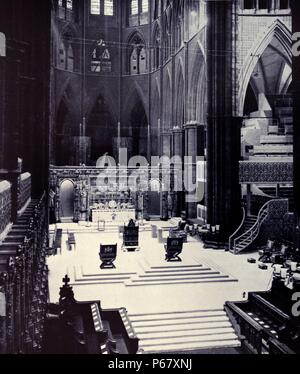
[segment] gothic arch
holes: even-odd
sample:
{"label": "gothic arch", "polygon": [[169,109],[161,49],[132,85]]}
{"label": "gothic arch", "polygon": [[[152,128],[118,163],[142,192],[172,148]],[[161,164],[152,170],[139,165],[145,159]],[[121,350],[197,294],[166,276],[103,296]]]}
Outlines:
{"label": "gothic arch", "polygon": [[184,82],[183,65],[181,60],[178,64],[177,70],[176,83],[176,90],[177,92],[175,112],[175,125],[181,127],[183,126],[184,122],[184,100],[185,96],[184,89],[185,85]]}
{"label": "gothic arch", "polygon": [[276,20],[271,26],[268,31],[263,37],[259,36],[258,40],[254,43],[254,47],[252,49],[248,54],[246,61],[241,71],[238,84],[238,101],[237,105],[238,115],[243,115],[243,110],[247,88],[253,72],[257,63],[257,56],[261,56],[263,53],[271,43],[274,38],[278,41],[283,48],[285,52],[286,59],[291,65],[292,55],[291,49],[292,43],[292,38],[291,32],[285,24],[279,20]]}
{"label": "gothic arch", "polygon": [[103,156],[106,152],[110,156],[114,156],[114,140],[117,136],[117,124],[115,119],[112,114],[110,106],[108,101],[104,95],[98,94],[92,109],[89,114],[87,118],[86,127],[86,136],[90,137],[91,141],[91,159],[94,164],[97,161],[99,157]]}
{"label": "gothic arch", "polygon": [[190,78],[189,87],[189,98],[188,102],[189,104],[188,112],[189,120],[196,121],[200,123],[205,123],[206,115],[206,91],[207,85],[206,78],[207,80],[206,69],[206,65],[205,56],[203,53],[203,49],[199,42],[197,44],[197,48],[195,52],[195,56],[192,73]]}
{"label": "gothic arch", "polygon": [[143,74],[147,72],[148,64],[148,52],[146,48],[146,44],[142,34],[135,30],[129,37],[127,41],[127,49],[126,68],[127,72],[131,75],[139,74]]}
{"label": "gothic arch", "polygon": [[163,121],[162,126],[163,130],[167,130],[170,128],[171,124],[171,120],[172,114],[171,115],[172,107],[172,81],[170,72],[168,67],[166,71],[164,78],[164,82],[163,87],[164,88],[163,93],[163,108],[162,119]]}
{"label": "gothic arch", "polygon": [[136,88],[133,85],[127,99],[127,105],[124,106],[124,110],[123,117],[124,121],[121,126],[122,136],[123,137],[130,139],[131,144],[131,148],[128,153],[129,153],[129,157],[138,155],[140,156],[147,157],[147,148],[148,124],[147,107],[144,102],[143,97]]}

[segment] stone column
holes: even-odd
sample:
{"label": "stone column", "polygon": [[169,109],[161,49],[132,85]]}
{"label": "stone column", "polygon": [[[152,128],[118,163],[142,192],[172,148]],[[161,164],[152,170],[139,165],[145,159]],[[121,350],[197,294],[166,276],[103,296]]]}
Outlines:
{"label": "stone column", "polygon": [[173,156],[178,156],[182,158],[183,156],[183,132],[182,128],[178,127],[174,127],[172,131],[172,146]]}
{"label": "stone column", "polygon": [[162,151],[162,155],[164,155],[170,157],[171,157],[172,151],[172,133],[169,131],[164,131],[163,133],[162,131],[161,137]]}
{"label": "stone column", "polygon": [[233,117],[233,107],[232,103],[233,91],[233,58],[232,54],[233,46],[233,18],[235,2],[229,1],[212,1],[207,2],[207,64],[208,88],[207,133],[207,201],[208,215],[207,222],[212,225],[220,225],[222,243],[227,243],[229,237],[239,225],[241,217],[241,192],[239,182],[240,137],[241,119]]}
{"label": "stone column", "polygon": [[193,192],[189,187],[186,193],[186,211],[187,219],[193,219],[197,217],[197,204],[198,200],[197,195],[197,157],[204,156],[204,126],[199,123],[195,121],[191,121],[184,125],[185,135],[185,157],[191,157],[185,160],[185,176],[188,177],[189,183],[192,183],[195,187]]}
{"label": "stone column", "polygon": [[[180,157],[181,161],[182,161],[182,165],[175,165],[174,170],[174,174],[177,174],[177,178],[182,178],[183,176],[184,149],[184,131],[181,127],[177,126],[172,129],[172,149],[173,153],[172,154],[173,157]],[[180,217],[181,211],[185,209],[185,200],[183,191],[174,191],[172,194],[172,217]]]}

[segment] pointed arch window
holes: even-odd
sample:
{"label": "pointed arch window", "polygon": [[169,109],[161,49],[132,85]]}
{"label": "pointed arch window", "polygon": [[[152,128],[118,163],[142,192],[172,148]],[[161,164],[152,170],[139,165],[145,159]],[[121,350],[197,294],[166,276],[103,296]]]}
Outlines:
{"label": "pointed arch window", "polygon": [[113,16],[114,14],[114,1],[112,0],[104,0],[104,15],[107,16]]}
{"label": "pointed arch window", "polygon": [[106,44],[103,40],[100,40],[96,45],[92,52],[91,65],[91,72],[96,73],[110,73],[112,70],[111,54]]}
{"label": "pointed arch window", "polygon": [[145,44],[142,40],[137,34],[136,36],[134,36],[129,44],[128,51],[129,49],[129,69],[128,69],[131,75],[138,74],[143,74],[147,72],[147,54],[145,46]]}
{"label": "pointed arch window", "polygon": [[90,13],[93,15],[100,15],[100,0],[91,0],[90,5]]}
{"label": "pointed arch window", "polygon": [[69,10],[73,10],[73,0],[67,0],[66,3],[66,8]]}
{"label": "pointed arch window", "polygon": [[134,26],[146,24],[149,22],[149,0],[127,0],[127,21],[129,26]]}
{"label": "pointed arch window", "polygon": [[139,0],[131,0],[131,15],[137,15],[139,12]]}
{"label": "pointed arch window", "polygon": [[66,67],[66,51],[65,46],[63,42],[61,42],[59,47],[58,60],[58,68],[63,69],[67,68]]}
{"label": "pointed arch window", "polygon": [[147,13],[149,9],[149,0],[142,0],[141,7],[141,12],[143,13]]}
{"label": "pointed arch window", "polygon": [[73,5],[73,0],[58,0],[58,17],[64,19],[70,20],[72,19]]}

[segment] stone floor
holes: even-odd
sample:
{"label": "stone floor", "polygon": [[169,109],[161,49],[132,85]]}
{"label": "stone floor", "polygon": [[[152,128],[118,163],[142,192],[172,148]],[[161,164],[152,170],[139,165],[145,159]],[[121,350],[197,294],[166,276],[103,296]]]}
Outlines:
{"label": "stone floor", "polygon": [[[264,291],[270,288],[273,270],[259,270],[257,264],[248,264],[248,254],[235,255],[220,250],[204,249],[202,243],[194,238],[189,237],[181,256],[183,262],[171,263],[164,260],[164,245],[152,237],[150,224],[143,226],[140,231],[140,252],[122,252],[122,241],[116,225],[107,225],[105,232],[99,232],[92,224],[89,228],[84,224],[63,223],[58,226],[63,229],[62,247],[61,253],[48,259],[50,295],[51,302],[58,302],[59,290],[65,273],[69,275],[77,301],[89,301],[100,300],[103,309],[126,307],[132,325],[139,340],[139,347],[145,353],[219,353],[238,354],[241,348],[241,344],[223,308],[225,301],[239,301],[246,297],[249,291]],[[100,244],[118,244],[118,254],[114,269],[100,270],[99,249]],[[76,248],[70,251],[66,244],[68,230],[75,234]],[[157,226],[163,226],[160,221]]]}
{"label": "stone floor", "polygon": [[[143,313],[177,312],[191,310],[222,309],[225,301],[229,300],[233,301],[242,300],[244,292],[255,291],[264,291],[270,288],[272,276],[272,269],[265,271],[258,269],[257,264],[249,264],[247,260],[248,254],[235,255],[220,250],[204,249],[202,243],[191,237],[184,246],[181,263],[166,263],[164,259],[164,247],[157,239],[152,238],[150,230],[145,229],[140,235],[140,251],[132,253],[121,251],[122,240],[117,232],[99,232],[74,224],[61,224],[60,228],[64,229],[62,249],[61,254],[48,258],[50,298],[51,302],[57,302],[64,275],[68,274],[72,283],[76,299],[80,301],[100,300],[103,308],[125,307],[130,314]],[[115,264],[117,269],[107,270],[101,270],[98,252],[100,243],[118,243],[118,256]],[[66,248],[67,230],[75,232],[76,248],[70,251]]]}

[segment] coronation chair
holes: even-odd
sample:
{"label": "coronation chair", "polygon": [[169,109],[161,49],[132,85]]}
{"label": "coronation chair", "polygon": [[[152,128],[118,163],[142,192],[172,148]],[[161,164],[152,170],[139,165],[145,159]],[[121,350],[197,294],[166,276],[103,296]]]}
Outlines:
{"label": "coronation chair", "polygon": [[173,238],[182,238],[184,243],[188,242],[187,241],[187,232],[186,227],[187,229],[187,223],[182,221],[180,221],[178,225],[178,227],[172,228],[169,231],[169,236]]}
{"label": "coronation chair", "polygon": [[125,250],[130,251],[134,251],[139,249],[139,226],[136,226],[135,222],[131,219],[128,225],[124,226],[123,233],[123,243],[122,248]]}
{"label": "coronation chair", "polygon": [[117,244],[113,245],[102,245],[101,243],[100,248],[99,256],[102,263],[100,266],[101,269],[114,269],[115,267],[116,266],[112,263],[116,260],[117,254]]}
{"label": "coronation chair", "polygon": [[183,238],[173,238],[169,237],[167,240],[167,244],[165,246],[166,255],[165,256],[165,260],[168,262],[180,262],[182,261],[180,257],[178,256],[182,253],[183,243]]}

